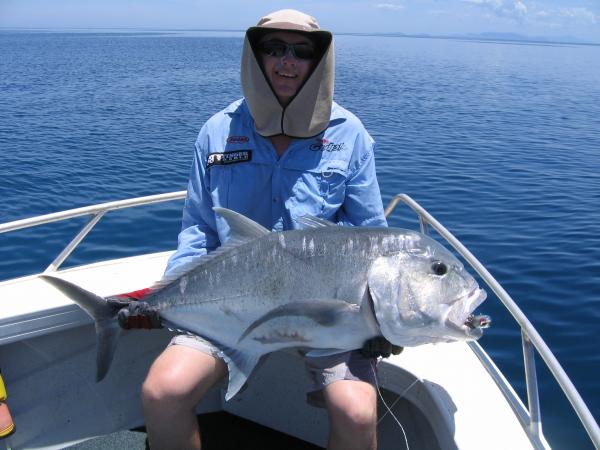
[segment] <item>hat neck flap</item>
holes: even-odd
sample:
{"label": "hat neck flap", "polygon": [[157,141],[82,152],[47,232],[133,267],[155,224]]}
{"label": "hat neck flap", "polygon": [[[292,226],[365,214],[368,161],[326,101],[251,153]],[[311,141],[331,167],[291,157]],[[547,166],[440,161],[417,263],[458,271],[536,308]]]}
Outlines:
{"label": "hat neck flap", "polygon": [[[282,10],[260,19],[258,26],[247,29],[243,49],[241,67],[241,81],[243,92],[258,133],[266,137],[283,134],[293,137],[304,138],[311,137],[319,134],[328,127],[331,113],[334,87],[334,47],[331,33],[319,29],[314,18],[294,10]],[[308,35],[320,45],[320,59],[309,75],[307,79],[287,106],[281,105],[266,77],[258,59],[261,55],[252,48],[264,34],[277,31],[293,31]]]}

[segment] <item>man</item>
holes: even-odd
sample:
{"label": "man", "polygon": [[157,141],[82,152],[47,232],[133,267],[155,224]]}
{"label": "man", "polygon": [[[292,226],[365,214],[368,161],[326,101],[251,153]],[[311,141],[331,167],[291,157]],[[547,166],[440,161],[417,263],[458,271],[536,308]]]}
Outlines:
{"label": "man", "polygon": [[[229,229],[225,221],[213,212],[214,205],[232,209],[275,231],[298,228],[295,218],[309,214],[347,225],[362,226],[386,226],[373,158],[373,141],[357,118],[333,102],[334,58],[332,34],[320,29],[314,18],[293,10],[281,10],[262,18],[257,25],[247,30],[242,59],[241,78],[244,97],[211,118],[199,132],[184,210],[178,248],[167,265],[167,273],[185,273],[198,258],[227,241]],[[212,344],[200,338],[181,335],[176,337],[154,363],[143,386],[142,398],[150,445],[156,448],[200,448],[200,436],[194,410],[207,391],[226,375],[227,367]],[[329,449],[372,449],[376,447],[376,400],[374,359],[365,357],[357,351],[331,357],[307,358],[307,366],[313,382],[308,401],[325,404],[330,418]]]}

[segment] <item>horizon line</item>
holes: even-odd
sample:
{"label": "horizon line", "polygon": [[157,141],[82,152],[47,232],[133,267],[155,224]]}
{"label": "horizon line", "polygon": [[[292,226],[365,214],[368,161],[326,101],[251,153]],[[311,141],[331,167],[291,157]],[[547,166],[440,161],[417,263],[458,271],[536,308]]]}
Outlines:
{"label": "horizon line", "polygon": [[[585,41],[575,37],[567,37],[563,38],[548,36],[530,36],[512,32],[489,31],[485,32],[470,32],[451,34],[405,33],[400,31],[372,32],[330,31],[335,35],[348,35],[359,36],[421,38],[467,40],[497,42],[519,42],[553,44],[561,44],[595,46],[600,46],[600,42]],[[200,32],[233,32],[245,33],[246,29],[200,28],[184,28],[143,26],[145,27],[125,27],[121,26],[115,27],[108,26],[80,27],[60,27],[52,26],[26,27],[0,26],[0,31],[55,31],[78,30],[127,30],[175,32],[195,31]]]}

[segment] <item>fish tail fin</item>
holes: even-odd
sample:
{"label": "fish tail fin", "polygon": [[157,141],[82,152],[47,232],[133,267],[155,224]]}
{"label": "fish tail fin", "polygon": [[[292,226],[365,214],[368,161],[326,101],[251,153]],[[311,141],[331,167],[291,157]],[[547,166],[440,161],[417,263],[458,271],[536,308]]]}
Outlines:
{"label": "fish tail fin", "polygon": [[103,298],[80,287],[75,284],[53,276],[41,275],[40,277],[60,291],[70,299],[77,304],[94,320],[97,339],[97,364],[96,381],[99,382],[105,377],[110,367],[115,351],[118,340],[120,335],[121,329],[116,319],[118,309],[111,305]]}

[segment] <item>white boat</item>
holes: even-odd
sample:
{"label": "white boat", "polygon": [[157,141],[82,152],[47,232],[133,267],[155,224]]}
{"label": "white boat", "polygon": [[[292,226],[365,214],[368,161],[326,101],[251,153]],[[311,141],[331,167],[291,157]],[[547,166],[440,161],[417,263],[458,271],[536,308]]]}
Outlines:
{"label": "white boat", "polygon": [[[534,355],[536,351],[564,392],[596,448],[600,448],[600,430],[586,405],[546,344],[512,299],[473,255],[432,216],[408,196],[402,194],[395,197],[386,210],[389,215],[399,202],[407,205],[419,216],[422,233],[434,228],[480,276],[508,310],[521,329],[525,364],[528,407],[524,405],[513,388],[478,342],[429,345],[405,349],[402,354],[382,361],[379,368],[381,395],[378,430],[379,450],[409,449],[550,449],[542,430]],[[0,365],[8,393],[8,403],[16,425],[16,432],[0,444],[13,449],[58,449],[99,436],[143,426],[139,396],[142,382],[152,361],[165,346],[170,336],[168,330],[125,332],[108,376],[102,383],[95,383],[95,334],[91,320],[83,311],[36,275],[5,281],[0,283]],[[302,361],[293,350],[272,354],[253,377],[247,388],[232,400],[225,403],[222,388],[215,388],[198,407],[198,413],[224,411],[319,446],[325,447],[327,432],[326,411],[306,405],[304,390],[306,381]],[[105,261],[61,270],[61,265],[95,225],[109,211],[160,202],[183,199],[185,192],[175,192],[102,204],[1,224],[2,233],[81,216],[93,217],[44,272],[59,272],[60,276],[102,296],[114,295],[147,287],[161,277],[171,251]]]}

